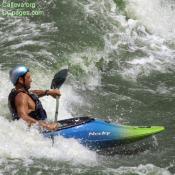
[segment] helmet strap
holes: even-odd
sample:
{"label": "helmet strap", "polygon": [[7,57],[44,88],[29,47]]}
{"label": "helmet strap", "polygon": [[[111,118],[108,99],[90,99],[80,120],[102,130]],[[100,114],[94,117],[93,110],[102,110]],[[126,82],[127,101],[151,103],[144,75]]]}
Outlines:
{"label": "helmet strap", "polygon": [[26,91],[28,91],[29,88],[26,87],[25,82],[25,75],[21,78],[23,78],[24,85],[23,86]]}

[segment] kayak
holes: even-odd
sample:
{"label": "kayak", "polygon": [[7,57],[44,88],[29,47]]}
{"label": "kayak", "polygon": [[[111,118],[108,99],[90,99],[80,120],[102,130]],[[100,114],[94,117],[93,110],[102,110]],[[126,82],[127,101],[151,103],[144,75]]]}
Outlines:
{"label": "kayak", "polygon": [[99,119],[87,117],[78,117],[74,118],[68,119],[58,121],[58,122],[60,126],[58,130],[54,131],[44,131],[43,133],[44,137],[51,138],[53,138],[57,136],[62,136],[65,138],[73,138],[77,140],[82,144],[92,149],[108,148],[130,143],[138,141],[158,133],[159,133],[166,129],[162,126],[131,126],[123,125],[112,123],[111,122]]}

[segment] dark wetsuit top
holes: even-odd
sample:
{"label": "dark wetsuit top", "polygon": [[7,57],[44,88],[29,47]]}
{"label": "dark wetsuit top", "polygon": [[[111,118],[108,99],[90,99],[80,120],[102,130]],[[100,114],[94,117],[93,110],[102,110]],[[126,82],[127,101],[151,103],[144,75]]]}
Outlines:
{"label": "dark wetsuit top", "polygon": [[18,116],[16,107],[15,102],[15,98],[17,94],[21,92],[26,94],[30,96],[35,103],[35,111],[31,111],[28,115],[33,118],[37,120],[45,120],[47,117],[46,111],[44,109],[41,103],[41,102],[36,94],[33,93],[28,91],[29,92],[21,91],[17,91],[14,89],[12,89],[9,95],[8,100],[8,104],[10,111],[12,115],[12,119],[15,120],[21,119],[20,118],[20,116]]}

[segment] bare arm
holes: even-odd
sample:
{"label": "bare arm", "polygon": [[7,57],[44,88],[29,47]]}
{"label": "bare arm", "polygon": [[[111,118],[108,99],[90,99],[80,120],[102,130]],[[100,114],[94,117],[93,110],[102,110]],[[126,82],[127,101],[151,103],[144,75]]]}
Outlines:
{"label": "bare arm", "polygon": [[16,97],[15,99],[15,103],[17,111],[18,116],[28,123],[29,125],[33,124],[37,122],[38,121],[34,119],[28,115],[28,110],[29,112],[28,105],[28,97],[27,95],[23,93],[19,93]]}
{"label": "bare arm", "polygon": [[43,97],[43,96],[47,95],[47,94],[46,90],[31,90],[31,92],[35,94],[39,97]]}
{"label": "bare arm", "polygon": [[37,97],[42,97],[46,95],[49,95],[55,98],[56,96],[60,96],[61,94],[60,90],[56,89],[52,89],[48,90],[34,90],[30,91],[36,94],[37,95],[39,96]]}
{"label": "bare arm", "polygon": [[56,130],[58,127],[57,123],[48,123],[44,121],[39,121],[33,118],[28,115],[29,111],[28,106],[28,97],[27,95],[23,93],[19,93],[16,97],[15,99],[15,103],[18,115],[18,116],[28,123],[30,125],[35,124],[35,123],[42,127],[47,129],[50,130]]}

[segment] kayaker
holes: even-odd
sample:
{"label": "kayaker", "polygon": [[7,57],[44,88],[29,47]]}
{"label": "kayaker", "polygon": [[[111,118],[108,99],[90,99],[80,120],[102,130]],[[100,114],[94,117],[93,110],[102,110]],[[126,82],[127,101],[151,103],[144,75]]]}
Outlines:
{"label": "kayaker", "polygon": [[10,72],[10,79],[13,85],[15,86],[11,91],[8,98],[8,103],[10,111],[12,115],[12,119],[15,120],[22,119],[27,122],[30,126],[33,124],[37,124],[41,127],[48,130],[56,130],[58,127],[57,123],[50,123],[46,121],[47,117],[47,115],[39,99],[39,97],[47,96],[49,95],[55,98],[56,96],[60,96],[61,95],[60,91],[56,89],[44,90],[29,90],[31,86],[32,80],[31,75],[28,68],[26,66],[22,65],[17,65],[17,66],[13,68]]}

